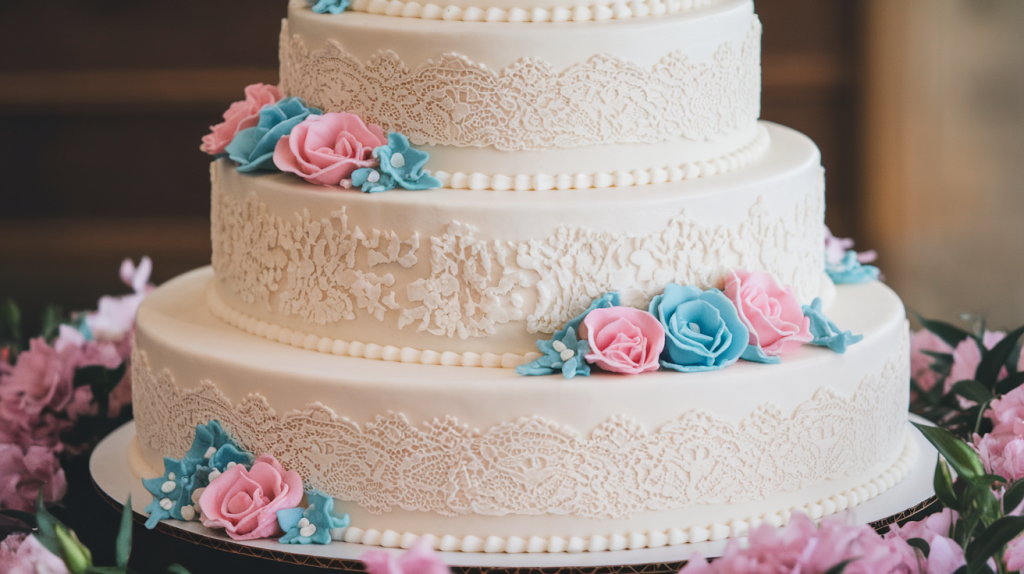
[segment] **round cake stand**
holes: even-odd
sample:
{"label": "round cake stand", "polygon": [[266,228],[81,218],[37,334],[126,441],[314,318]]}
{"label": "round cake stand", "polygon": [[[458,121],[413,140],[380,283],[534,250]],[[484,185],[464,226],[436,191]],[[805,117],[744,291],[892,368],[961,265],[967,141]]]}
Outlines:
{"label": "round cake stand", "polygon": [[[707,557],[720,556],[728,541],[722,540],[645,549],[583,553],[545,553],[529,554],[438,552],[442,559],[458,571],[486,572],[490,570],[513,571],[519,573],[572,574],[618,572],[640,574],[676,573],[694,552]],[[235,541],[220,532],[205,528],[200,523],[168,520],[156,526],[159,531],[189,542],[238,554],[295,564],[349,570],[364,570],[357,558],[372,548],[365,545],[340,542],[323,545],[284,545],[275,540]],[[914,427],[908,429],[918,444],[920,454],[914,468],[904,480],[872,499],[844,512],[849,522],[865,524],[884,530],[891,524],[900,522],[936,504],[932,480],[937,452]],[[93,452],[90,459],[90,472],[99,493],[119,510],[130,493],[133,511],[140,514],[152,498],[130,470],[127,452],[135,433],[134,422],[129,422],[106,437]],[[384,549],[391,552],[402,552],[402,549]]]}

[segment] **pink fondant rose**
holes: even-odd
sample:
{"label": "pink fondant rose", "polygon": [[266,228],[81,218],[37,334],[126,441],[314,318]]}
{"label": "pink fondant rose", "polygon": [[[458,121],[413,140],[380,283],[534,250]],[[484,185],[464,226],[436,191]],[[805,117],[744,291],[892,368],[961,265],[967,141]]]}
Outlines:
{"label": "pink fondant rose", "polygon": [[813,339],[809,331],[810,321],[803,313],[801,305],[790,289],[781,287],[772,275],[764,272],[751,272],[741,269],[730,270],[726,277],[724,293],[735,304],[741,319],[747,325],[750,335],[749,345],[760,347],[767,356],[776,356],[789,353]]}
{"label": "pink fondant rose", "polygon": [[248,540],[270,537],[281,534],[276,515],[276,511],[297,507],[302,498],[303,490],[301,478],[296,471],[286,471],[271,455],[262,455],[256,459],[250,471],[240,464],[225,471],[205,488],[199,500],[203,524],[210,528],[225,528],[228,535],[235,540]]}
{"label": "pink fondant rose", "polygon": [[628,307],[609,307],[593,310],[585,316],[584,323],[587,338],[591,351],[585,358],[588,362],[596,364],[604,370],[617,373],[636,374],[648,371],[656,371],[659,367],[659,357],[664,347],[665,337],[664,329],[656,317],[647,312]]}
{"label": "pink fondant rose", "polygon": [[239,131],[256,126],[259,120],[259,113],[263,106],[275,103],[282,99],[283,95],[277,87],[258,83],[245,88],[246,99],[233,103],[223,115],[224,121],[210,128],[212,132],[202,138],[201,151],[213,155],[224,153],[226,146],[232,141]]}
{"label": "pink fondant rose", "polygon": [[387,143],[384,133],[379,126],[373,124],[367,125],[356,115],[348,113],[328,113],[318,116],[312,115],[293,128],[292,132],[279,140],[274,152],[274,164],[283,171],[293,173],[312,183],[328,186],[350,186],[350,176],[356,169],[376,166],[378,162],[372,156],[373,150]]}

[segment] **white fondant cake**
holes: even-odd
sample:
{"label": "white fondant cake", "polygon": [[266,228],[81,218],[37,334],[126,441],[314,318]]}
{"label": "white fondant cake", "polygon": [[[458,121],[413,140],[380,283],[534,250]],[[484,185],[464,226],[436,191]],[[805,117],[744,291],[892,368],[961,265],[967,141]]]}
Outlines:
{"label": "white fondant cake", "polygon": [[[824,273],[824,181],[818,150],[809,139],[784,127],[759,121],[760,27],[749,0],[567,3],[561,0],[459,0],[444,6],[400,0],[356,1],[347,13],[317,15],[304,0],[293,0],[281,36],[282,90],[328,112],[347,112],[409,137],[445,188],[368,194],[310,184],[290,173],[241,174],[229,158],[211,165],[213,265],[173,280],[153,293],[139,309],[133,373],[137,439],[134,468],[142,475],[160,475],[162,456],[181,457],[189,447],[196,425],[217,419],[248,450],[272,455],[353,518],[344,540],[400,547],[427,533],[445,550],[523,552],[596,551],[683,543],[741,535],[759,522],[784,523],[793,510],[819,517],[864,501],[903,478],[916,453],[904,440],[909,374],[906,321],[900,300],[879,282],[835,287]],[[822,296],[832,322],[865,337],[842,354],[806,345],[774,365],[742,361],[721,370],[579,377],[520,377],[512,368],[539,358],[536,347],[606,292],[618,292],[624,305],[643,309],[671,283],[707,289],[720,287],[727,270],[741,268],[773,274],[805,303]]]}

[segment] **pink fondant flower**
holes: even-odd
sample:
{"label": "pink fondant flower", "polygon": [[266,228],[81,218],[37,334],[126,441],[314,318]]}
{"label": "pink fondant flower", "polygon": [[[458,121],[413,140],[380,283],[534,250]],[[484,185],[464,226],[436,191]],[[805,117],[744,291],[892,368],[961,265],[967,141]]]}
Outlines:
{"label": "pink fondant flower", "polygon": [[735,539],[729,542],[723,556],[710,564],[699,554],[694,555],[679,574],[791,573],[810,574],[822,574],[845,560],[851,560],[843,574],[903,574],[920,571],[914,549],[898,537],[885,540],[868,525],[850,526],[837,519],[825,520],[818,529],[811,520],[802,514],[795,514],[786,528],[775,528],[766,524],[754,530],[749,537],[748,544],[745,548]]}
{"label": "pink fondant flower", "polygon": [[356,169],[377,166],[377,160],[372,157],[372,149],[385,145],[387,141],[381,128],[375,124],[366,125],[358,116],[348,113],[328,113],[321,115],[312,115],[295,127],[290,134],[282,137],[278,142],[274,152],[274,164],[283,171],[293,173],[312,183],[327,186],[345,185],[350,182],[350,176]]}
{"label": "pink fondant flower", "polygon": [[228,535],[235,540],[249,540],[274,536],[281,533],[276,516],[276,511],[297,507],[303,495],[302,481],[296,471],[286,471],[271,455],[262,455],[256,459],[250,470],[239,464],[224,472],[207,486],[199,499],[204,525],[211,528],[225,528]]}
{"label": "pink fondant flower", "polygon": [[925,352],[944,353],[950,353],[954,350],[938,336],[924,328],[912,333],[910,338],[911,346],[911,369],[912,377],[923,390],[930,391],[940,379],[940,375],[931,368],[935,359]]}
{"label": "pink fondant flower", "polygon": [[245,88],[245,100],[234,102],[223,115],[224,121],[210,128],[211,133],[203,137],[200,150],[211,155],[223,154],[226,147],[232,141],[239,131],[256,126],[259,120],[259,113],[263,106],[275,103],[282,99],[283,95],[277,87],[258,83]]}
{"label": "pink fondant flower", "polygon": [[65,476],[55,452],[50,448],[39,446],[31,446],[25,449],[13,444],[0,444],[0,509],[14,509],[28,512],[32,510],[40,487],[42,487],[44,501],[51,502],[59,501],[65,494],[67,487]]}
{"label": "pink fondant flower", "polygon": [[772,275],[764,272],[749,272],[743,269],[734,269],[727,273],[723,292],[735,304],[742,320],[749,330],[750,336],[749,344],[759,347],[769,356],[776,356],[789,353],[813,339],[809,331],[810,321],[803,313],[801,305],[789,287],[782,288]]}
{"label": "pink fondant flower", "polygon": [[629,307],[609,307],[594,310],[587,314],[583,322],[591,352],[584,358],[589,362],[596,364],[604,370],[617,373],[634,374],[657,370],[659,366],[659,357],[664,347],[665,337],[664,329],[656,317],[647,312]]}
{"label": "pink fondant flower", "polygon": [[428,540],[421,536],[404,554],[397,555],[381,550],[370,550],[360,556],[360,560],[364,563],[369,574],[450,574],[450,569],[433,551]]}
{"label": "pink fondant flower", "polygon": [[16,533],[8,536],[0,544],[0,574],[68,574],[68,570],[62,559],[45,548],[32,534]]}

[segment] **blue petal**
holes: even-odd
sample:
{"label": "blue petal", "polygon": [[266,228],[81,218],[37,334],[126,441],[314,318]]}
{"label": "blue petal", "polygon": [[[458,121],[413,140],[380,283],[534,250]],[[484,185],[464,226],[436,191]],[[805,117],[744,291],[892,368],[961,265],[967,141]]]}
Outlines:
{"label": "blue petal", "polygon": [[318,0],[312,7],[313,12],[321,14],[326,13],[335,14],[340,14],[348,8],[349,4],[349,0]]}
{"label": "blue petal", "polygon": [[781,363],[781,359],[777,356],[770,356],[766,355],[761,347],[749,343],[743,352],[740,358],[744,360],[769,364],[777,364]]}
{"label": "blue petal", "polygon": [[649,309],[660,321],[666,333],[665,347],[661,356],[662,367],[682,372],[698,372],[720,369],[732,364],[738,360],[746,347],[750,334],[740,319],[733,303],[718,289],[702,290],[693,286],[682,286],[673,283],[667,285],[663,293],[652,300]]}
{"label": "blue petal", "polygon": [[814,338],[810,343],[819,346],[827,347],[839,354],[845,353],[847,347],[862,340],[864,335],[854,335],[849,331],[841,331],[836,324],[826,317],[822,309],[822,303],[820,298],[815,298],[809,306],[803,306],[803,314],[810,319],[810,333]]}
{"label": "blue petal", "polygon": [[861,264],[857,259],[857,253],[853,250],[848,250],[844,256],[841,262],[837,264],[826,264],[826,271],[834,283],[839,284],[853,284],[873,281],[878,279],[880,272],[878,268],[874,266]]}

